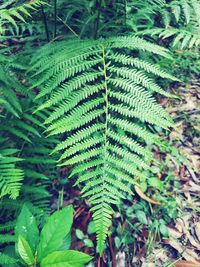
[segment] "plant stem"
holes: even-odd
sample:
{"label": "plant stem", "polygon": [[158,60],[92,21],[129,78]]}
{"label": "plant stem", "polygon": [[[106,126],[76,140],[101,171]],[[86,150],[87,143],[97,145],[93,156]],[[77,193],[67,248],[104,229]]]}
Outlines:
{"label": "plant stem", "polygon": [[127,20],[126,16],[127,14],[126,15],[127,9],[127,0],[124,0],[124,23],[126,27],[126,20]]}
{"label": "plant stem", "polygon": [[94,39],[97,39],[98,37],[98,33],[100,21],[101,9],[102,4],[102,0],[97,0],[96,4],[98,9],[97,14],[97,18],[95,22],[94,37]]}
{"label": "plant stem", "polygon": [[57,19],[61,21],[74,35],[79,38],[79,35],[66,23],[58,16],[57,15]]}
{"label": "plant stem", "polygon": [[57,26],[57,0],[54,0],[54,31],[53,38],[56,38]]}
{"label": "plant stem", "polygon": [[106,68],[105,55],[105,50],[103,46],[102,47],[102,52],[103,64],[104,80],[105,96],[104,94],[105,102],[105,131],[104,148],[104,157],[103,155],[104,161],[104,171],[106,174],[106,168],[105,168],[107,165],[107,159],[108,155],[107,148],[108,140],[107,142],[108,130],[108,122],[109,112],[108,101],[109,103],[108,96],[109,92],[108,91],[107,80],[108,80]]}
{"label": "plant stem", "polygon": [[43,5],[41,5],[41,10],[43,18],[44,25],[45,29],[47,42],[51,41],[50,40],[49,32],[48,28],[46,15],[44,11]]}

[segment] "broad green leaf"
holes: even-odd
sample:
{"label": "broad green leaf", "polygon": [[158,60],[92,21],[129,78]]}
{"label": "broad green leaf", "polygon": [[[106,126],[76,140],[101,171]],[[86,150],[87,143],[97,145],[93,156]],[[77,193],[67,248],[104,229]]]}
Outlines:
{"label": "broad green leaf", "polygon": [[56,212],[48,218],[47,222],[43,228],[41,232],[40,242],[39,243],[37,251],[38,253],[38,260],[40,261],[49,254],[57,250],[62,246],[64,238],[66,237],[69,232],[70,231],[73,220],[73,209],[71,205],[66,207],[61,210]]}
{"label": "broad green leaf", "polygon": [[24,236],[19,235],[17,246],[18,250],[19,253],[24,262],[29,265],[33,265],[35,261],[34,258],[32,251],[28,243],[23,237]]}
{"label": "broad green leaf", "polygon": [[61,251],[68,250],[70,248],[71,244],[71,232],[69,232],[66,237],[65,237],[61,246],[58,250]]}
{"label": "broad green leaf", "polygon": [[25,203],[22,208],[21,212],[17,219],[15,229],[15,235],[18,237],[20,235],[24,237],[30,245],[32,251],[35,251],[37,245],[39,240],[39,232],[35,218],[26,205]]}
{"label": "broad green leaf", "polygon": [[92,257],[84,253],[76,251],[70,250],[66,251],[58,251],[54,252],[43,259],[41,263],[41,267],[81,267],[92,259]]}

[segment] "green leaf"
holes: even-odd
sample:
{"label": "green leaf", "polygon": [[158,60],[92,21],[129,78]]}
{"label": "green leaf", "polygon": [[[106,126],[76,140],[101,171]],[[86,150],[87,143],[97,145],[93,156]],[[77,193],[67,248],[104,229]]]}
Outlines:
{"label": "green leaf", "polygon": [[165,237],[169,237],[169,232],[167,226],[165,224],[161,224],[159,228],[161,234]]}
{"label": "green leaf", "polygon": [[62,246],[64,238],[66,237],[69,232],[70,231],[73,220],[73,209],[71,205],[70,205],[57,212],[50,216],[42,230],[40,240],[37,251],[38,253],[38,260],[40,261],[44,258],[49,254],[57,250]]}
{"label": "green leaf", "polygon": [[5,266],[6,264],[6,267],[9,266],[16,266],[15,263],[16,265],[17,261],[15,258],[11,257],[8,255],[4,253],[0,252],[0,264],[1,264],[0,266]]}
{"label": "green leaf", "polygon": [[136,212],[136,216],[139,222],[141,222],[143,224],[148,224],[145,212],[140,210],[137,210]]}
{"label": "green leaf", "polygon": [[96,231],[96,229],[94,221],[91,221],[88,226],[88,231],[87,229],[88,234],[94,234]]}
{"label": "green leaf", "polygon": [[91,240],[87,238],[85,239],[84,240],[85,247],[86,245],[89,249],[90,248],[94,247],[94,245],[92,241],[93,240]]}
{"label": "green leaf", "polygon": [[70,248],[71,244],[71,232],[69,232],[66,237],[65,237],[61,246],[58,250],[60,251],[67,250]]}
{"label": "green leaf", "polygon": [[2,265],[3,267],[7,266],[5,267],[19,267],[19,255],[16,254],[16,247],[13,245],[9,246],[9,245],[4,248],[6,249],[4,249],[2,254],[0,254],[0,266]]}
{"label": "green leaf", "polygon": [[23,237],[24,236],[19,235],[17,246],[18,250],[19,253],[24,262],[29,265],[33,265],[35,262],[33,254],[31,249],[28,243]]}
{"label": "green leaf", "polygon": [[119,249],[121,245],[121,241],[119,237],[117,235],[114,239],[116,248]]}
{"label": "green leaf", "polygon": [[84,234],[80,229],[76,229],[76,237],[81,240],[84,238]]}
{"label": "green leaf", "polygon": [[41,267],[81,267],[92,259],[92,257],[84,253],[76,251],[70,250],[66,251],[58,251],[54,252],[43,259],[41,263]]}
{"label": "green leaf", "polygon": [[147,188],[147,183],[146,182],[142,182],[140,183],[140,187],[142,191],[142,192],[146,192]]}
{"label": "green leaf", "polygon": [[24,237],[30,245],[32,251],[35,251],[37,245],[39,240],[39,232],[35,218],[26,205],[25,203],[22,208],[21,212],[18,217],[16,223],[15,230],[15,234],[17,238],[20,235]]}
{"label": "green leaf", "polygon": [[154,188],[160,189],[160,191],[163,187],[163,185],[162,181],[161,181],[157,178],[155,177],[153,177],[148,180],[149,185],[153,187]]}

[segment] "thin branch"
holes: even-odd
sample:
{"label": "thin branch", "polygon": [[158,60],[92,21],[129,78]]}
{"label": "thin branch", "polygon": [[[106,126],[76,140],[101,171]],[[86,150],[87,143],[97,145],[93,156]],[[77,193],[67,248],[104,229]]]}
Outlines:
{"label": "thin branch", "polygon": [[58,19],[71,31],[75,36],[79,38],[79,35],[66,23],[58,16],[57,15],[57,19]]}

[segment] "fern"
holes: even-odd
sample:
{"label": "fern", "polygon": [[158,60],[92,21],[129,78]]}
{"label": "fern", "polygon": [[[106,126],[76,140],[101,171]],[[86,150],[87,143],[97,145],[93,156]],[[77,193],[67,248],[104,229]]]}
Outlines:
{"label": "fern", "polygon": [[4,29],[6,24],[10,24],[16,29],[18,29],[17,20],[24,22],[25,22],[25,17],[27,16],[31,16],[29,11],[30,9],[33,10],[37,7],[43,4],[44,4],[44,2],[40,0],[34,0],[27,3],[23,4],[9,8],[8,7],[15,1],[5,1],[7,2],[2,5],[1,4],[0,13],[0,34],[3,34],[5,29]]}
{"label": "fern", "polygon": [[1,253],[0,251],[0,263],[2,266],[7,265],[11,265],[12,263],[12,265],[17,263],[19,261],[16,259],[11,257],[4,253]]}
{"label": "fern", "polygon": [[156,14],[160,14],[160,17],[163,22],[163,28],[156,26],[158,25],[153,24],[149,27],[144,28],[140,31],[138,31],[137,35],[142,35],[157,36],[163,39],[169,38],[173,38],[172,46],[182,49],[198,47],[200,43],[200,20],[199,16],[200,8],[200,0],[173,0],[168,3],[164,1],[157,5],[153,5],[151,15],[152,20],[153,8],[154,7],[157,13]]}
{"label": "fern", "polygon": [[157,85],[149,75],[155,74],[162,77],[171,77],[157,67],[132,55],[131,51],[140,52],[149,52],[168,57],[168,53],[165,49],[135,37],[120,37],[116,38],[104,39],[94,41],[65,41],[44,46],[34,57],[30,69],[36,79],[32,87],[40,85],[42,89],[37,96],[37,102],[41,97],[43,104],[39,105],[38,110],[49,109],[51,113],[44,123],[48,126],[46,130],[49,136],[64,133],[64,140],[56,146],[53,152],[61,152],[59,166],[73,165],[70,177],[77,177],[76,185],[83,184],[82,191],[84,197],[89,197],[89,201],[92,206],[93,216],[96,227],[98,247],[101,254],[111,221],[113,212],[113,204],[117,205],[122,198],[128,193],[133,194],[132,187],[140,177],[144,177],[143,170],[149,169],[149,165],[153,158],[151,151],[144,144],[157,143],[157,139],[148,129],[148,124],[168,129],[173,126],[173,122],[165,111],[158,105],[153,97],[155,91],[167,96],[170,95]]}
{"label": "fern", "polygon": [[[9,176],[10,174],[9,169],[4,169],[4,174],[1,178],[1,183],[3,184],[8,180],[5,180],[8,175],[13,183],[13,187],[8,183],[8,187],[14,195],[15,190],[19,191],[21,189],[20,195],[17,201],[25,200],[30,202],[42,210],[49,210],[49,203],[50,195],[47,190],[47,188],[51,182],[51,177],[56,177],[56,160],[49,157],[53,144],[57,143],[56,139],[52,138],[47,140],[41,133],[44,127],[42,126],[40,114],[44,120],[45,115],[40,113],[36,116],[33,116],[29,110],[25,114],[21,114],[20,118],[5,117],[10,119],[8,121],[2,121],[1,134],[10,140],[15,140],[19,141],[14,145],[19,148],[16,151],[16,161],[18,161],[18,166],[23,174],[23,186],[21,190],[22,183],[14,183],[14,178]],[[4,147],[10,147],[10,143],[4,142],[4,146],[1,146],[1,153],[3,153],[5,149]],[[1,197],[5,195],[3,188],[0,188]],[[12,173],[17,175],[16,169],[14,169]],[[20,158],[24,158],[21,164]],[[8,208],[5,204],[4,209]]]}
{"label": "fern", "polygon": [[173,47],[177,47],[181,49],[185,49],[188,48],[190,49],[194,47],[198,47],[200,43],[199,31],[197,30],[193,31],[195,30],[190,31],[189,29],[185,29],[167,28],[169,29],[161,28],[154,28],[156,29],[149,30],[145,30],[141,33],[138,33],[138,35],[142,35],[157,36],[160,38],[165,39],[170,37],[174,37],[172,44]]}
{"label": "fern", "polygon": [[5,112],[9,112],[18,117],[22,110],[19,100],[17,96],[17,93],[22,93],[24,89],[23,87],[18,80],[18,78],[14,69],[18,67],[16,66],[15,65],[15,60],[13,57],[12,59],[3,55],[0,55],[0,103],[2,108],[3,108],[2,112],[3,112],[5,108]]}
{"label": "fern", "polygon": [[15,149],[5,149],[0,151],[0,198],[8,194],[11,198],[15,199],[19,194],[19,192],[24,176],[24,174],[22,170],[16,167],[17,162],[18,162],[23,159],[18,158],[13,155],[17,152]]}

